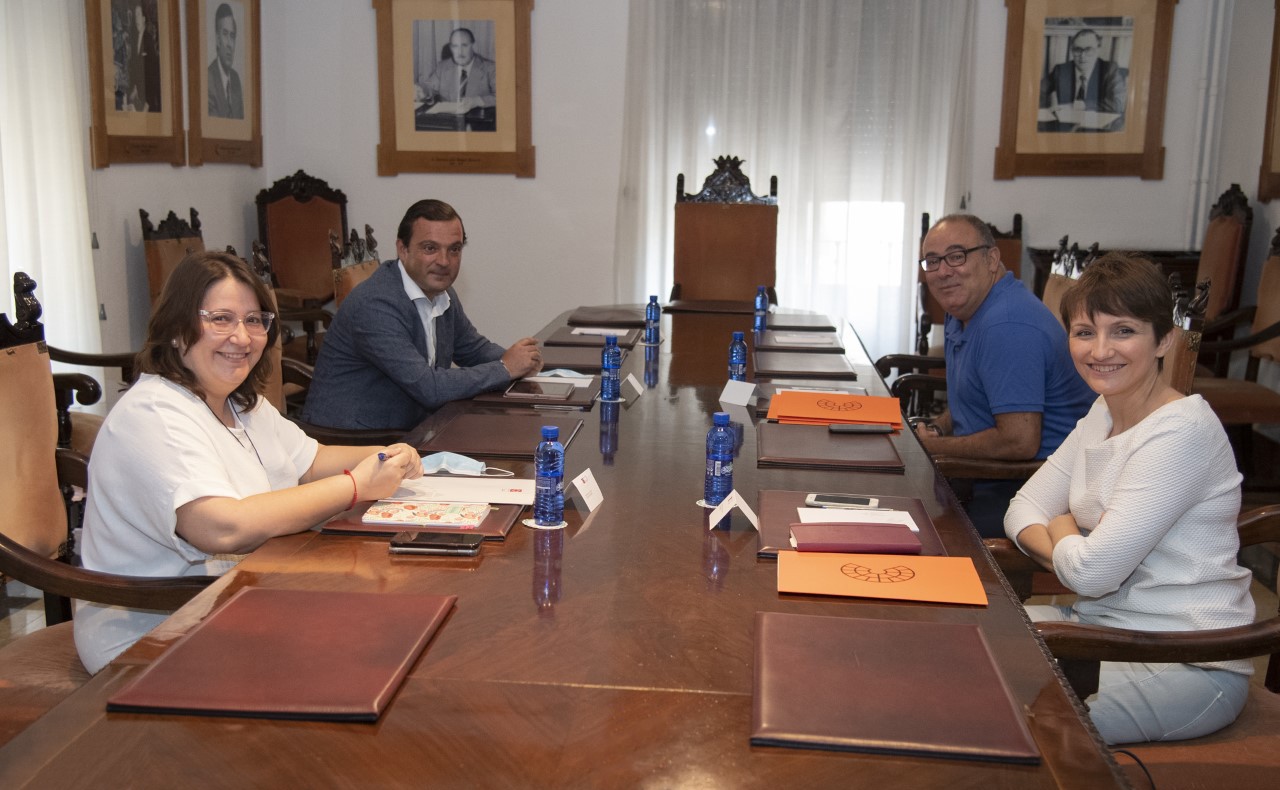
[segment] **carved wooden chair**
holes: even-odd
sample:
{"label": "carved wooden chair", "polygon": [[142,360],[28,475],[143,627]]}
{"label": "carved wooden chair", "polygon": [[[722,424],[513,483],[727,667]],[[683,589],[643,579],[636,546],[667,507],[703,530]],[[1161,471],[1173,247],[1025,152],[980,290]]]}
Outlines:
{"label": "carved wooden chair", "polygon": [[[1134,631],[1071,623],[1036,623],[1036,627],[1082,700],[1096,690],[1099,661],[1129,661],[1163,663],[1207,662],[1269,655],[1263,687],[1252,682],[1244,711],[1233,724],[1214,734],[1192,740],[1161,743],[1130,744],[1123,747],[1142,760],[1157,787],[1270,787],[1280,775],[1280,618],[1275,611],[1258,613],[1260,620],[1251,625],[1217,630],[1167,633]],[[1006,539],[986,539],[984,543],[1018,595],[1025,600],[1032,592],[1032,575],[1044,570]],[[1238,523],[1242,546],[1280,542],[1280,506],[1272,505],[1243,513]],[[1151,786],[1132,764],[1121,762],[1136,787]]]}
{"label": "carved wooden chair", "polygon": [[[1230,339],[1237,324],[1249,322],[1238,310],[1247,257],[1252,218],[1252,210],[1245,195],[1237,184],[1233,184],[1219,198],[1211,209],[1195,278],[1197,282],[1208,279],[1212,284],[1212,295],[1206,310],[1205,341],[1212,342]],[[1214,363],[1221,366],[1212,368],[1214,376],[1225,376],[1227,372],[1224,359]]]}
{"label": "carved wooden chair", "polygon": [[0,537],[0,573],[43,591],[47,627],[0,648],[0,743],[4,743],[89,679],[76,654],[70,623],[70,598],[132,607],[165,610],[177,608],[214,580],[210,577],[142,578],[92,572],[67,562],[67,510],[59,483],[86,486],[88,461],[83,455],[56,447],[57,423],[53,378],[39,318],[41,309],[33,294],[36,285],[24,273],[15,274],[15,323],[0,313],[0,433],[6,437],[6,449],[0,459]]}
{"label": "carved wooden chair", "polygon": [[361,238],[355,229],[351,230],[349,241],[344,246],[334,232],[330,234],[330,244],[333,273],[334,296],[335,308],[339,307],[347,295],[358,285],[374,273],[380,265],[376,243],[371,226],[365,224],[365,238]]}
{"label": "carved wooden chair", "polygon": [[157,227],[152,224],[148,212],[139,208],[144,249],[148,273],[150,303],[154,306],[164,285],[173,269],[187,254],[205,250],[201,225],[197,211],[190,207],[190,222],[179,217],[171,210]]}
{"label": "carved wooden chair", "polygon": [[696,302],[708,303],[707,308],[722,312],[727,306],[708,304],[716,302],[737,304],[742,312],[751,312],[753,299],[759,285],[769,288],[771,302],[776,304],[777,178],[772,176],[769,196],[757,196],[752,192],[749,180],[741,171],[742,159],[722,155],[715,160],[716,170],[705,179],[701,192],[694,194],[685,194],[683,173],[677,177],[674,229],[674,282],[669,301],[681,303],[681,309],[697,310]]}
{"label": "carved wooden chair", "polygon": [[305,350],[300,354],[308,364],[313,364],[318,350],[316,339],[320,324],[327,326],[329,314],[320,309],[334,297],[328,233],[340,231],[341,238],[347,235],[347,198],[341,190],[333,189],[324,181],[299,170],[259,192],[256,198],[260,239],[271,259],[275,286],[282,320],[302,321],[305,334]]}
{"label": "carved wooden chair", "polygon": [[1214,358],[1208,366],[1201,364],[1200,369],[1228,370],[1230,356],[1236,351],[1248,351],[1248,356],[1243,379],[1197,375],[1193,382],[1191,391],[1204,397],[1227,428],[1246,477],[1252,477],[1253,424],[1280,424],[1280,393],[1258,381],[1262,361],[1280,362],[1280,230],[1272,240],[1268,259],[1264,263],[1257,294],[1257,304],[1221,316],[1215,324],[1220,330],[1228,317],[1233,323],[1228,332],[1233,333],[1236,324],[1248,324],[1248,336],[1223,340],[1208,340],[1208,325],[1201,346],[1202,361],[1206,355]]}

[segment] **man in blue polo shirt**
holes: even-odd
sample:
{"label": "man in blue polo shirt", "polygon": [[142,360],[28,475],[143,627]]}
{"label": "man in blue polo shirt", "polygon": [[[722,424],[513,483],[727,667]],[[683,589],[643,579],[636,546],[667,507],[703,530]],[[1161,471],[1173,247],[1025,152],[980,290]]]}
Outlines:
{"label": "man in blue polo shirt", "polygon": [[[929,453],[970,458],[1009,460],[1044,459],[1056,449],[1097,397],[1079,376],[1070,357],[1065,330],[1047,308],[1005,268],[989,226],[973,215],[951,214],[935,223],[924,240],[921,263],[928,288],[945,310],[945,352],[948,410],[930,425],[917,425],[917,434]],[[985,537],[1003,537],[1003,515],[1022,480],[979,480],[973,482],[973,497],[965,506],[976,528]]]}

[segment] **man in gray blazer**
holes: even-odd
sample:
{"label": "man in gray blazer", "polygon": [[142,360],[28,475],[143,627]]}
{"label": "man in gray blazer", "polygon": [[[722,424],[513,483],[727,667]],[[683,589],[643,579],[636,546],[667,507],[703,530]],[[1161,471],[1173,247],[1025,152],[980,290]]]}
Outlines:
{"label": "man in gray blazer", "polygon": [[237,30],[233,11],[229,4],[221,3],[215,13],[215,36],[214,40],[216,55],[208,67],[208,114],[212,117],[235,119],[244,119],[242,87],[239,76],[232,64],[237,35]]}
{"label": "man in gray blazer", "polygon": [[442,404],[506,386],[512,380],[537,372],[541,367],[541,353],[533,338],[523,338],[507,349],[489,341],[472,326],[452,285],[458,274],[466,235],[461,219],[452,207],[438,200],[421,200],[409,208],[397,230],[397,260],[388,261],[347,296],[330,325],[318,358],[301,419],[318,425],[340,428],[410,429]]}

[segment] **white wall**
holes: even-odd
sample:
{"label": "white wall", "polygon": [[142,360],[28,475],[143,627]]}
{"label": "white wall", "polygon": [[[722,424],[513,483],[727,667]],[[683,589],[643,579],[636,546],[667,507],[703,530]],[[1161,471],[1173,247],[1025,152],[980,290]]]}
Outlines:
{"label": "white wall", "polygon": [[[626,3],[591,0],[556,0],[537,3],[532,16],[532,66],[533,142],[536,147],[537,176],[412,174],[378,178],[375,160],[378,131],[375,16],[371,3],[348,0],[262,0],[264,131],[264,166],[207,165],[197,168],[162,165],[117,165],[88,172],[90,219],[101,248],[94,255],[99,294],[108,315],[102,326],[104,350],[125,350],[140,346],[149,310],[138,208],[146,208],[156,223],[172,208],[185,218],[189,205],[200,211],[207,248],[233,244],[243,252],[257,233],[255,194],[279,178],[301,169],[345,191],[351,227],[373,226],[384,258],[394,256],[395,228],[408,205],[419,198],[436,197],[452,203],[464,217],[470,239],[457,287],[474,322],[492,339],[505,345],[540,328],[548,317],[579,304],[612,302],[612,261],[620,150],[627,12]],[[90,112],[86,93],[83,109],[86,129]]]}

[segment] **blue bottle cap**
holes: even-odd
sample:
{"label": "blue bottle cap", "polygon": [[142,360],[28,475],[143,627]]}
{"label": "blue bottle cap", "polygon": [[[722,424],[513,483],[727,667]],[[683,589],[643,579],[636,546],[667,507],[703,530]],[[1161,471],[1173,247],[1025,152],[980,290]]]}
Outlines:
{"label": "blue bottle cap", "polygon": [[743,331],[734,331],[732,334],[732,339],[736,341],[744,340],[745,336]]}
{"label": "blue bottle cap", "polygon": [[559,432],[559,428],[556,426],[542,426],[541,431],[542,440],[553,441],[558,440]]}
{"label": "blue bottle cap", "polygon": [[717,412],[713,414],[713,425],[718,426],[728,426],[730,422],[730,415],[726,412]]}
{"label": "blue bottle cap", "polygon": [[606,335],[605,338],[606,345],[611,346],[617,345],[617,335]]}
{"label": "blue bottle cap", "polygon": [[758,293],[767,291],[767,286],[763,285],[759,285],[758,288]]}
{"label": "blue bottle cap", "polygon": [[652,302],[656,302],[658,300],[658,296],[656,295],[651,295],[649,296],[649,300],[652,304]]}

